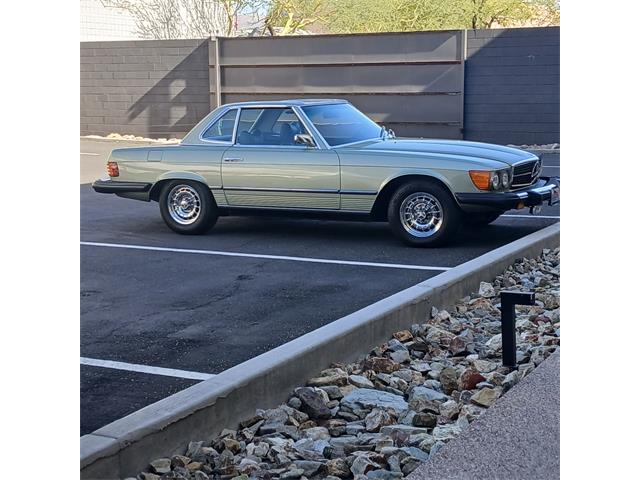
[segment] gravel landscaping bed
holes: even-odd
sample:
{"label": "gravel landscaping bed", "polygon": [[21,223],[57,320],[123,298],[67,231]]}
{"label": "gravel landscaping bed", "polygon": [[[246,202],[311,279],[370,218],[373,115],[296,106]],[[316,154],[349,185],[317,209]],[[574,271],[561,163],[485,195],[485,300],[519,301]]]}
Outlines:
{"label": "gravel landscaping bed", "polygon": [[[156,459],[149,465],[149,471],[138,474],[138,480],[181,479],[315,479],[320,478],[401,479],[438,452],[445,443],[461,433],[492,404],[560,346],[559,269],[560,251],[546,249],[538,259],[519,259],[491,283],[481,282],[477,293],[462,299],[450,311],[433,309],[429,319],[394,334],[388,342],[373,349],[365,359],[354,363],[333,365],[291,393],[287,403],[273,409],[257,410],[255,416],[245,419],[236,430],[225,429],[212,441],[192,441],[181,455]],[[501,367],[499,292],[504,289],[536,292],[536,306],[517,306],[517,370]]]}

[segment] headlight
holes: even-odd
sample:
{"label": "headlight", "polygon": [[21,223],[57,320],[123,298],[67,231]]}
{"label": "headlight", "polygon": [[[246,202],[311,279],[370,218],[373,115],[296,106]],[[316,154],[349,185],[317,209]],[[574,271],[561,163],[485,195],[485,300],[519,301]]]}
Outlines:
{"label": "headlight", "polygon": [[497,172],[493,172],[491,176],[491,185],[492,189],[496,190],[499,189],[500,185],[500,176]]}
{"label": "headlight", "polygon": [[509,173],[505,171],[505,172],[502,173],[502,187],[506,189],[509,187]]}

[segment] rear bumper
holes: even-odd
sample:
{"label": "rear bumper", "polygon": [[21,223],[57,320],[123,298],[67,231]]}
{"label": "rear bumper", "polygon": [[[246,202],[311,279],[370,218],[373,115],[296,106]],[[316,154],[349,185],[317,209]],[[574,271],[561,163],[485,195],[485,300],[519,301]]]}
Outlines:
{"label": "rear bumper", "polygon": [[128,182],[108,180],[100,180],[96,180],[92,185],[95,192],[109,194],[132,193],[141,193],[148,192],[152,185],[151,183],[135,182]]}
{"label": "rear bumper", "polygon": [[497,210],[506,210],[537,206],[547,202],[550,206],[559,203],[560,181],[559,177],[541,177],[537,183],[525,190],[514,192],[492,193],[457,193],[456,198],[461,205],[478,206],[488,207]]}

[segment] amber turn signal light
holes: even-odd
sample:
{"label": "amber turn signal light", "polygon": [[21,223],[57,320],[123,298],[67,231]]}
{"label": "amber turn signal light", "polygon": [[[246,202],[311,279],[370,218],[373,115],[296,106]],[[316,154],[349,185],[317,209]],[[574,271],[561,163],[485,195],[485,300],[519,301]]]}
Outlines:
{"label": "amber turn signal light", "polygon": [[119,171],[118,164],[115,162],[108,162],[107,165],[107,172],[110,177],[118,177],[119,175]]}
{"label": "amber turn signal light", "polygon": [[484,171],[470,170],[469,174],[472,181],[477,188],[481,190],[489,190],[491,181],[492,172],[488,171]]}

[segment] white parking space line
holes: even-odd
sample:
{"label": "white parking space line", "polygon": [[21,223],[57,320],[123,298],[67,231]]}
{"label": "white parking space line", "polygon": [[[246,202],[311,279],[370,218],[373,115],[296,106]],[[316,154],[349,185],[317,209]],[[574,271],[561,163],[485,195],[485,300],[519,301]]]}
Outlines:
{"label": "white parking space line", "polygon": [[534,219],[538,218],[545,219],[560,219],[560,216],[537,215],[527,215],[509,214],[505,214],[498,218],[506,217],[517,218],[527,218]]}
{"label": "white parking space line", "polygon": [[98,156],[101,154],[98,153],[84,152],[80,152],[80,155]]}
{"label": "white parking space line", "polygon": [[143,373],[157,375],[179,378],[197,380],[208,380],[216,375],[210,374],[173,369],[120,362],[107,360],[103,360],[84,357],[80,357],[80,364],[90,366]]}
{"label": "white parking space line", "polygon": [[416,265],[352,261],[288,256],[257,254],[249,253],[229,252],[205,250],[187,249],[136,245],[90,242],[86,242],[80,241],[81,245],[91,246],[153,251],[194,254],[237,257],[268,259],[271,260],[281,260],[314,263],[344,265],[389,268],[416,270],[439,271],[446,271],[451,269],[451,267],[444,267]]}

